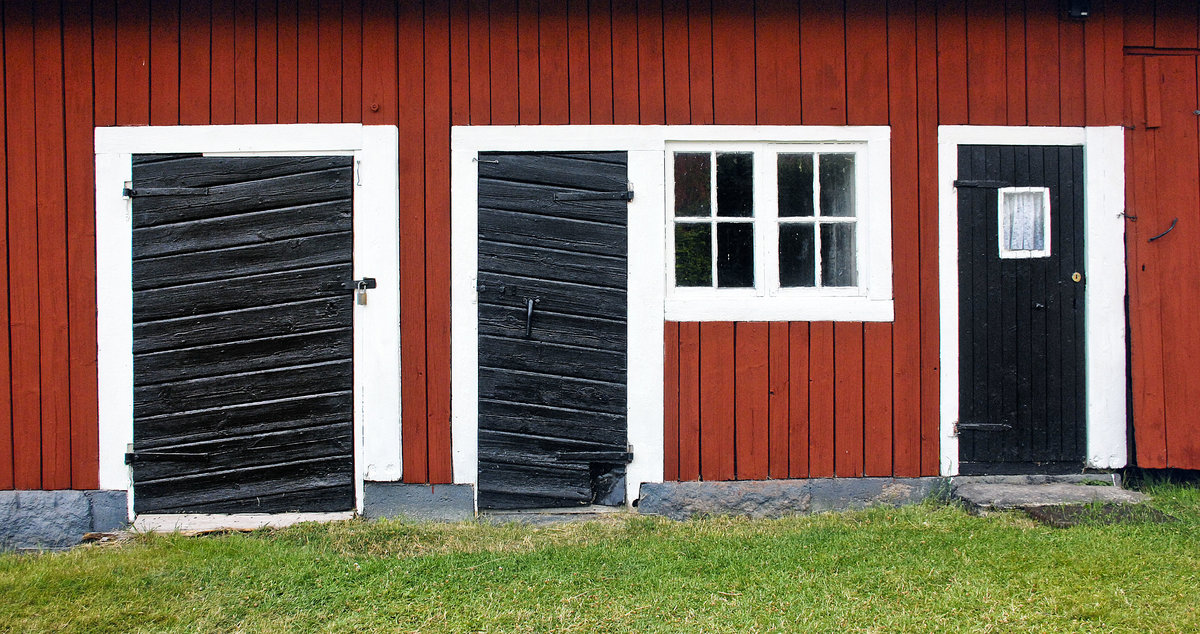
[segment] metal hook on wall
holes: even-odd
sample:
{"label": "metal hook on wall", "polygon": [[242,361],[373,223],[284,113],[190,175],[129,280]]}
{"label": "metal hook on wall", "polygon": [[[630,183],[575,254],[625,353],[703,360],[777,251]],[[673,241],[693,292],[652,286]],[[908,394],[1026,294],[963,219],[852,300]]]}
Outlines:
{"label": "metal hook on wall", "polygon": [[1178,222],[1178,218],[1174,218],[1169,226],[1166,230],[1159,234],[1155,236],[1148,239],[1148,242],[1152,242],[1157,240],[1165,236],[1173,230]]}

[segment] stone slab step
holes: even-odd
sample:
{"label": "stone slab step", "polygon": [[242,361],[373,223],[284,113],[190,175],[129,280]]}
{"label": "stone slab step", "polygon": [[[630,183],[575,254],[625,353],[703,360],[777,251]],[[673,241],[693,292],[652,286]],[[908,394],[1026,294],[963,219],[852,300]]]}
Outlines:
{"label": "stone slab step", "polygon": [[963,501],[974,510],[983,511],[1018,509],[1052,506],[1100,504],[1135,504],[1148,500],[1146,495],[1111,485],[1103,486],[1066,482],[1047,482],[1034,484],[1001,482],[959,482],[957,477],[951,486],[951,497]]}
{"label": "stone slab step", "polygon": [[496,510],[480,511],[478,518],[482,521],[495,524],[501,524],[514,522],[535,525],[546,525],[611,519],[629,511],[624,507],[594,505],[581,507],[513,510],[509,511],[500,511]]}

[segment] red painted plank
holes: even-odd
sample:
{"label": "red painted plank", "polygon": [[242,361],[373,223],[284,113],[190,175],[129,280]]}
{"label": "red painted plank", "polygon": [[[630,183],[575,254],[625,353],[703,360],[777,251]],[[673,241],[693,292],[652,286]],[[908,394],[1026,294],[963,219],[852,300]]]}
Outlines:
{"label": "red painted plank", "polygon": [[700,432],[701,478],[708,481],[731,480],[736,478],[735,453],[735,325],[731,322],[702,322],[700,326]]}
{"label": "red painted plank", "polygon": [[319,0],[318,10],[317,45],[318,64],[317,68],[318,78],[318,121],[324,123],[340,122],[342,114],[342,91],[341,60],[342,52],[341,27],[342,21],[340,0]]}
{"label": "red painted plank", "polygon": [[679,323],[679,367],[678,390],[679,414],[679,443],[678,480],[683,481],[700,480],[701,465],[700,352],[700,324],[696,322]]}
{"label": "red painted plank", "polygon": [[[94,199],[93,92],[91,26],[86,19],[68,19],[63,22],[64,68],[64,108],[67,113],[64,144],[66,177],[66,237],[67,243],[69,352],[71,489],[94,489],[98,486],[97,380],[96,355],[97,348],[96,319],[94,220],[95,214]],[[89,0],[67,0],[63,8],[67,15],[86,16],[89,12]],[[8,391],[7,364],[0,365],[0,409],[7,411]],[[0,337],[0,356],[7,351],[7,337]],[[5,170],[0,163],[0,179]],[[4,129],[0,120],[0,135]]]}
{"label": "red painted plank", "polygon": [[234,8],[234,111],[235,123],[244,124],[255,123],[256,114],[257,84],[255,76],[256,42],[257,33],[256,29],[255,2],[236,2]]}
{"label": "red painted plank", "polygon": [[892,323],[868,323],[863,325],[864,355],[864,373],[863,378],[864,396],[863,473],[867,476],[893,476],[893,431],[892,406],[893,402],[892,377],[893,368],[892,357]]}
{"label": "red painted plank", "polygon": [[234,88],[235,74],[233,0],[212,0],[211,51],[210,119],[212,124],[233,124],[235,119],[235,92]]}
{"label": "red painted plank", "polygon": [[504,125],[516,124],[519,120],[518,62],[518,30],[516,6],[516,0],[491,0],[490,51],[490,73],[491,124]]}
{"label": "red painted plank", "polygon": [[1024,125],[1027,119],[1025,51],[1026,45],[1024,0],[1007,0],[1005,35],[1006,47],[1006,73],[1007,125]]}
{"label": "red painted plank", "polygon": [[847,122],[856,125],[887,125],[889,121],[887,90],[888,82],[888,48],[886,4],[873,0],[848,0],[846,4],[846,24],[853,26],[845,31],[847,52],[846,56]]}
{"label": "red painted plank", "polygon": [[116,124],[121,125],[149,125],[149,89],[150,85],[149,13],[148,0],[134,0],[119,4],[117,12],[117,83]]}
{"label": "red painted plank", "polygon": [[665,124],[664,50],[663,31],[663,13],[662,0],[638,0],[637,31],[639,106],[639,122],[644,125]]}
{"label": "red painted plank", "polygon": [[362,0],[343,0],[342,11],[342,121],[349,123],[362,121],[363,106],[362,102],[363,48]]}
{"label": "red painted plank", "polygon": [[809,358],[809,322],[793,322],[788,325],[788,347],[789,351],[788,372],[788,476],[794,478],[807,478],[810,474],[810,421],[809,398],[810,391]]}
{"label": "red painted plank", "polygon": [[560,0],[547,0],[541,3],[538,24],[538,47],[539,111],[540,122],[547,125],[566,124],[570,118],[570,97],[568,67],[567,15],[565,3]]}
{"label": "red painted plank", "polygon": [[691,124],[710,124],[714,122],[714,83],[713,66],[712,15],[711,0],[689,0],[688,32],[689,36],[689,76],[691,119]]}
{"label": "red painted plank", "polygon": [[861,323],[847,322],[836,322],[834,329],[835,352],[835,472],[838,477],[861,477],[863,473],[864,426],[863,417],[864,398],[863,339],[863,328]]}
{"label": "red painted plank", "polygon": [[39,2],[35,4],[34,42],[37,202],[37,264],[39,292],[38,301],[40,334],[42,487],[49,489],[69,488],[71,483],[70,424],[70,386],[67,285],[65,170],[61,7],[56,3]]}
{"label": "red painted plank", "polygon": [[488,124],[491,120],[490,69],[489,0],[470,0],[469,11],[469,69],[470,91],[470,123],[477,125]]}
{"label": "red painted plank", "polygon": [[968,88],[968,119],[972,125],[1003,125],[1007,122],[1006,67],[1006,18],[1004,4],[989,0],[967,0],[967,66]]}
{"label": "red painted plank", "polygon": [[151,5],[150,28],[151,86],[150,121],[152,125],[173,125],[179,123],[180,69],[180,19],[178,3],[156,2]]}
{"label": "red painted plank", "polygon": [[1086,70],[1083,24],[1076,21],[1060,21],[1059,26],[1059,35],[1060,47],[1059,64],[1061,68],[1059,88],[1060,98],[1060,125],[1069,126],[1085,126],[1085,82]]}
{"label": "red painted plank", "polygon": [[8,291],[11,377],[12,381],[12,445],[15,489],[37,489],[42,487],[42,463],[40,395],[38,254],[36,193],[35,87],[33,15],[31,1],[16,0],[4,3],[5,49],[5,96],[7,132],[8,256]]}
{"label": "red painted plank", "polygon": [[179,75],[179,89],[178,110],[180,123],[193,125],[208,124],[210,120],[210,43],[211,39],[210,2],[206,0],[190,1],[188,10],[180,12],[179,39],[179,68],[187,70]]}
{"label": "red painted plank", "polygon": [[[1200,253],[1195,247],[1200,238],[1200,172],[1197,159],[1200,142],[1197,118],[1191,111],[1194,107],[1198,84],[1196,59],[1190,56],[1171,56],[1161,59],[1163,116],[1161,129],[1154,133],[1156,154],[1165,160],[1156,161],[1157,206],[1162,215],[1143,231],[1162,230],[1168,223],[1167,218],[1179,218],[1180,222],[1169,238],[1146,246],[1162,264],[1159,269],[1163,280],[1173,289],[1200,289]],[[1194,294],[1180,292],[1162,293],[1163,346],[1166,406],[1166,439],[1168,466],[1179,468],[1200,468],[1200,427],[1194,424],[1195,413],[1200,410],[1200,381],[1195,380],[1195,360],[1200,357],[1200,341],[1194,335],[1200,328],[1200,314]]]}
{"label": "red painted plank", "polygon": [[420,6],[401,4],[398,8],[398,42],[406,43],[399,51],[398,81],[399,97],[397,112],[400,138],[404,149],[399,156],[399,180],[407,185],[400,190],[400,277],[402,404],[402,447],[405,482],[428,482],[428,465],[426,343],[426,296],[424,290],[426,257],[424,159],[425,155],[424,124],[424,67],[411,62],[411,52],[419,43],[423,51],[423,12]]}
{"label": "red painted plank", "polygon": [[1104,24],[1105,91],[1105,115],[1104,120],[1107,125],[1120,125],[1123,121],[1123,97],[1128,91],[1123,77],[1124,61],[1123,47],[1124,33],[1123,15],[1116,11],[1106,12],[1103,18]]}
{"label": "red painted plank", "polygon": [[395,4],[386,0],[368,0],[363,7],[364,16],[363,55],[370,63],[363,66],[363,122],[367,124],[395,124],[397,120],[398,83],[397,68],[398,58]]}
{"label": "red painted plank", "polygon": [[[94,108],[95,126],[110,126],[115,124],[116,96],[116,17],[115,0],[94,0],[92,4],[92,25]],[[207,116],[207,105],[204,114]]]}
{"label": "red painted plank", "polygon": [[255,122],[260,123],[278,123],[278,15],[275,3],[259,3],[256,18],[256,30],[255,73],[256,91]]}
{"label": "red painted plank", "polygon": [[1151,3],[1135,2],[1125,2],[1124,7],[1124,21],[1125,25],[1123,42],[1124,46],[1137,47],[1153,47],[1155,34],[1154,13],[1152,6],[1147,6]]}
{"label": "red painted plank", "polygon": [[[314,123],[319,121],[320,46],[319,42],[320,38],[318,0],[298,0],[297,5],[297,121],[303,123]],[[417,40],[409,44],[415,47]]]}
{"label": "red painted plank", "polygon": [[[10,362],[10,331],[9,304],[4,300],[0,304],[0,490],[14,489],[14,464],[13,429]],[[8,209],[8,179],[9,171],[7,153],[0,151],[0,209],[5,213],[0,213],[0,297],[9,298],[9,289],[7,249]],[[6,104],[0,107],[0,147],[6,147],[8,130]],[[7,79],[5,71],[8,61],[3,53],[6,40],[5,29],[0,28],[0,77]]]}
{"label": "red painted plank", "polygon": [[591,71],[590,82],[590,115],[591,123],[598,124],[612,123],[614,119],[613,86],[612,34],[611,9],[609,0],[594,0],[589,2],[588,26],[589,48],[589,59]]}
{"label": "red painted plank", "polygon": [[835,475],[835,372],[834,327],[832,322],[814,322],[810,324],[809,357],[809,470],[811,477],[831,477]]}
{"label": "red painted plank", "polygon": [[679,466],[680,450],[680,401],[679,332],[679,322],[665,322],[664,327],[664,375],[663,379],[664,401],[664,472],[663,477],[665,481],[678,481],[680,472]]}
{"label": "red painted plank", "polygon": [[917,140],[918,144],[918,201],[920,320],[918,329],[920,345],[920,425],[921,475],[937,475],[940,464],[940,437],[939,432],[940,410],[939,372],[940,350],[940,314],[938,284],[938,245],[937,136],[936,95],[940,81],[937,76],[933,32],[935,28],[930,0],[919,0],[917,11],[917,30],[918,52],[917,56],[918,98]]}
{"label": "red painted plank", "polygon": [[964,0],[949,0],[937,3],[937,62],[938,120],[940,124],[968,124],[968,85],[966,9]]}
{"label": "red painted plank", "polygon": [[[1148,56],[1144,58],[1143,88],[1144,106],[1144,123],[1146,128],[1159,128],[1162,123],[1161,92],[1163,80],[1160,68],[1160,57]],[[1134,86],[1131,91],[1137,90]]]}
{"label": "red painted plank", "polygon": [[[1059,125],[1061,113],[1060,108],[1058,5],[1057,0],[1027,0],[1026,55],[1028,124],[1033,125]],[[1078,72],[1077,68],[1069,72]]]}
{"label": "red painted plank", "polygon": [[754,124],[756,115],[755,94],[755,75],[754,22],[752,13],[736,3],[714,2],[712,14],[712,51],[714,122],[720,124]]}
{"label": "red painted plank", "polygon": [[520,124],[538,124],[540,120],[539,70],[539,52],[538,29],[539,11],[538,0],[518,0],[517,22],[518,32],[518,84]]}
{"label": "red painted plank", "polygon": [[450,128],[450,48],[448,0],[429,0],[425,14],[425,203],[426,268],[424,281],[426,318],[427,386],[428,481],[432,483],[452,483],[450,423],[451,373],[450,300],[450,175],[449,170]]}
{"label": "red painted plank", "polygon": [[687,5],[686,0],[664,0],[663,31],[664,113],[666,124],[690,124],[689,65],[689,43]]}
{"label": "red painted plank", "polygon": [[590,63],[588,21],[589,17],[587,0],[568,0],[567,13],[569,108],[569,119],[571,124],[582,125],[590,123],[591,98],[589,77],[591,70]]}
{"label": "red painted plank", "polygon": [[846,123],[845,20],[843,6],[829,3],[815,4],[803,6],[800,17],[801,78],[804,89],[800,99],[804,124],[842,125]]}
{"label": "red painted plank", "polygon": [[[298,77],[299,73],[298,26],[298,11],[297,0],[278,0],[277,6],[276,53],[276,117],[279,123],[296,123],[298,119]],[[376,60],[372,67],[378,66],[385,68],[390,60],[386,56]],[[379,29],[391,28],[394,34],[394,14],[389,23],[385,22],[378,25]],[[372,0],[382,4],[384,0]]]}
{"label": "red painted plank", "polygon": [[1106,61],[1105,40],[1105,24],[1108,14],[1104,13],[1083,24],[1084,56],[1085,114],[1086,126],[1103,125],[1106,120],[1105,115],[1105,65]]}
{"label": "red painted plank", "polygon": [[757,0],[755,4],[755,29],[756,65],[755,76],[757,87],[756,120],[759,125],[782,125],[799,123],[801,113],[796,97],[801,94],[799,19],[798,5],[791,3],[781,3],[770,0]]}
{"label": "red painted plank", "polygon": [[468,125],[470,121],[470,47],[469,0],[451,0],[449,25],[450,31],[450,125]]}
{"label": "red painted plank", "polygon": [[735,414],[736,476],[738,480],[756,480],[767,479],[769,472],[769,328],[766,322],[742,322],[735,326]]}
{"label": "red painted plank", "polygon": [[768,352],[769,356],[768,377],[769,408],[768,417],[768,474],[771,479],[789,478],[789,427],[790,403],[789,399],[790,385],[790,342],[788,322],[772,322],[769,326],[769,337]]}
{"label": "red painted plank", "polygon": [[[1126,164],[1133,167],[1126,181],[1128,213],[1139,220],[1126,222],[1126,244],[1128,268],[1131,370],[1133,401],[1134,436],[1137,466],[1145,468],[1167,468],[1167,454],[1164,392],[1162,320],[1160,280],[1163,263],[1156,256],[1160,251],[1145,241],[1162,226],[1155,187],[1157,168],[1153,133],[1140,126],[1129,135],[1130,142],[1126,146]],[[1143,86],[1144,57],[1128,56],[1125,75],[1130,86]],[[1130,100],[1130,115],[1134,121],[1144,122],[1144,109],[1141,91],[1129,90],[1130,95],[1138,97]]]}
{"label": "red painted plank", "polygon": [[1156,0],[1154,8],[1154,46],[1161,48],[1196,48],[1198,44],[1197,32],[1198,26],[1198,6],[1195,0]]}
{"label": "red painted plank", "polygon": [[613,101],[613,122],[619,124],[635,124],[639,122],[639,96],[637,42],[637,0],[611,0],[611,50],[613,79],[612,83]]}
{"label": "red painted plank", "polygon": [[[895,315],[892,362],[894,432],[893,436],[894,474],[900,477],[915,477],[920,473],[920,314],[918,175],[918,50],[922,53],[923,71],[935,73],[933,20],[926,17],[923,43],[918,38],[915,6],[912,0],[889,0],[889,107],[892,119],[891,165],[893,278]],[[936,117],[936,84],[931,88],[926,81],[923,102],[929,116]]]}

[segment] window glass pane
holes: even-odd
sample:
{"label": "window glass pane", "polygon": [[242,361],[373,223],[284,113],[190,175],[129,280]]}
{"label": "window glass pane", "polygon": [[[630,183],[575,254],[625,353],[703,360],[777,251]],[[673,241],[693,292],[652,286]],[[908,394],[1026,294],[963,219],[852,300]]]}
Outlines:
{"label": "window glass pane", "polygon": [[788,223],[780,225],[779,242],[779,254],[780,282],[782,287],[815,287],[815,225],[808,223]]}
{"label": "window glass pane", "polygon": [[855,200],[854,191],[855,169],[853,154],[820,154],[819,158],[820,184],[820,199],[821,215],[847,217],[855,215]]}
{"label": "window glass pane", "polygon": [[753,154],[746,152],[738,153],[717,153],[717,215],[727,217],[749,217],[753,215]]}
{"label": "window glass pane", "polygon": [[707,223],[676,223],[675,228],[675,266],[676,286],[712,286],[711,245],[711,225]]}
{"label": "window glass pane", "polygon": [[718,251],[717,256],[717,286],[722,287],[754,287],[754,255],[753,224],[744,222],[717,224]]}
{"label": "window glass pane", "polygon": [[1003,196],[1003,220],[1001,243],[1008,251],[1045,251],[1045,194],[1040,191],[1005,192]]}
{"label": "window glass pane", "polygon": [[855,240],[855,226],[849,223],[829,223],[820,225],[822,269],[822,286],[856,286]]}
{"label": "window glass pane", "polygon": [[675,217],[706,217],[711,215],[711,153],[674,153]]}
{"label": "window glass pane", "polygon": [[777,167],[778,181],[778,216],[783,217],[813,216],[813,154],[779,154]]}

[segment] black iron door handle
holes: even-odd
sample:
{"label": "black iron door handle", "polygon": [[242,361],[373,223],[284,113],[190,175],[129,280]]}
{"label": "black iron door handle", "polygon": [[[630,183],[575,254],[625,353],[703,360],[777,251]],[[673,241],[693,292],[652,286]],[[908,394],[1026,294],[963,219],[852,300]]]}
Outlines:
{"label": "black iron door handle", "polygon": [[534,306],[538,303],[538,298],[526,298],[526,326],[525,337],[530,339],[532,332],[532,318],[534,310]]}

